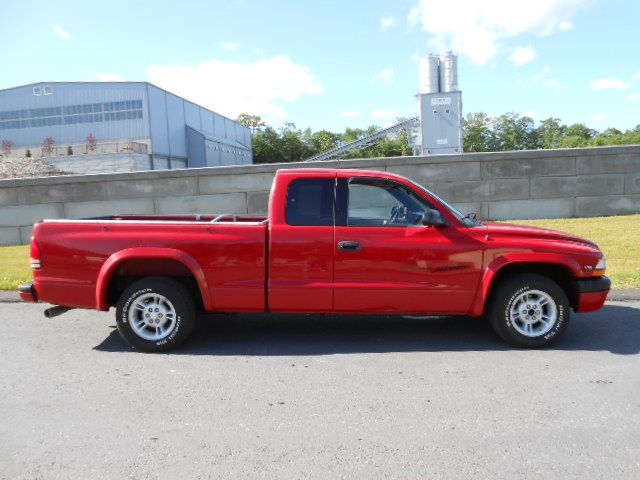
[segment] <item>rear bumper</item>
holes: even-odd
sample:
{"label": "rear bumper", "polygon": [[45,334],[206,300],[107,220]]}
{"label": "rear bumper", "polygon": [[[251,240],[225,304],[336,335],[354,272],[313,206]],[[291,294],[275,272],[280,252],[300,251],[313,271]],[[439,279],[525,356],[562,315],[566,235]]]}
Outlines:
{"label": "rear bumper", "polygon": [[611,282],[609,278],[605,276],[601,276],[603,277],[580,279],[576,280],[578,296],[577,312],[586,312],[598,310],[604,305],[611,286]]}
{"label": "rear bumper", "polygon": [[38,300],[37,293],[34,286],[33,282],[28,283],[20,285],[18,289],[19,294],[22,299],[27,302],[37,302]]}

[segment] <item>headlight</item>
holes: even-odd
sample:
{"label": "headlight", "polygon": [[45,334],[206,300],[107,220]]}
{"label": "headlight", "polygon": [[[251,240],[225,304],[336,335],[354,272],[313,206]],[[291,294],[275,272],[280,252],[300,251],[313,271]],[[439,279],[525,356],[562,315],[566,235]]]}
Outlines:
{"label": "headlight", "polygon": [[606,271],[606,258],[603,254],[603,256],[592,270],[592,274],[595,276],[600,276],[605,275]]}

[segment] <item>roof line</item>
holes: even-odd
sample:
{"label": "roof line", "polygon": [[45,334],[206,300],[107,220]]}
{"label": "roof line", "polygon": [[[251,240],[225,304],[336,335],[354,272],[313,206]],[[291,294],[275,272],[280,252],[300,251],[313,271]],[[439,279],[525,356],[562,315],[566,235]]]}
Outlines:
{"label": "roof line", "polygon": [[[121,81],[65,81],[37,82],[0,89],[0,93],[11,90],[16,89],[41,85],[72,84],[134,84],[151,86],[166,93],[173,95],[198,107],[202,108],[231,121],[235,123],[239,123],[237,121],[225,115],[219,113],[195,102],[147,81],[128,81],[125,80]],[[243,125],[241,125],[245,128],[249,128]]]}

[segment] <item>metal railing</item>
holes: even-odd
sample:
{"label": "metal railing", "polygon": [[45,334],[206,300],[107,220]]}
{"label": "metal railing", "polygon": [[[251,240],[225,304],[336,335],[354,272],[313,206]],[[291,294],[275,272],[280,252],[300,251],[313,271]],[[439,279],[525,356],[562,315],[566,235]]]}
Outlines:
{"label": "metal railing", "polygon": [[122,141],[100,142],[93,144],[88,143],[76,144],[56,144],[51,146],[50,149],[45,146],[41,147],[43,157],[71,156],[73,155],[96,154],[123,153],[148,153],[149,149],[146,143],[130,140],[120,140]]}

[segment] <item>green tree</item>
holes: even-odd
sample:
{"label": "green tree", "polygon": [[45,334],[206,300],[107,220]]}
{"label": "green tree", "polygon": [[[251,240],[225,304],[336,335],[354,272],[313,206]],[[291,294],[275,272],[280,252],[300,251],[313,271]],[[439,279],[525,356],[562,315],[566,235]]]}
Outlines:
{"label": "green tree", "polygon": [[254,163],[275,163],[283,161],[282,146],[282,142],[280,136],[276,130],[271,127],[266,127],[264,130],[255,132],[252,136],[252,140]]}
{"label": "green tree", "polygon": [[468,114],[464,120],[463,126],[464,136],[464,151],[469,152],[480,152],[489,151],[495,144],[495,135],[492,129],[492,121],[485,112],[479,112],[478,113]]}
{"label": "green tree", "polygon": [[294,162],[301,161],[310,156],[311,151],[302,139],[302,132],[296,128],[295,124],[287,121],[281,129],[282,161],[287,162]]}
{"label": "green tree", "polygon": [[565,134],[566,126],[562,124],[559,118],[550,117],[541,121],[537,130],[539,139],[539,147],[544,149],[559,148],[561,145],[562,138]]}
{"label": "green tree", "polygon": [[594,138],[597,133],[595,130],[589,128],[585,125],[581,123],[577,123],[566,127],[565,133],[560,142],[560,148],[571,148],[584,147],[589,145],[590,141]]}
{"label": "green tree", "polygon": [[534,122],[532,118],[527,116],[522,117],[518,114],[514,112],[508,112],[496,118],[493,123],[495,134],[497,150],[507,151],[508,150],[520,150],[530,148],[535,148],[535,141],[532,141],[532,135],[534,128]]}
{"label": "green tree", "polygon": [[313,155],[314,154],[329,150],[337,146],[341,140],[341,135],[325,130],[320,130],[309,135],[306,142]]}
{"label": "green tree", "polygon": [[252,115],[245,113],[241,113],[236,119],[237,122],[251,129],[252,133],[260,130],[266,126],[266,124],[259,115]]}

